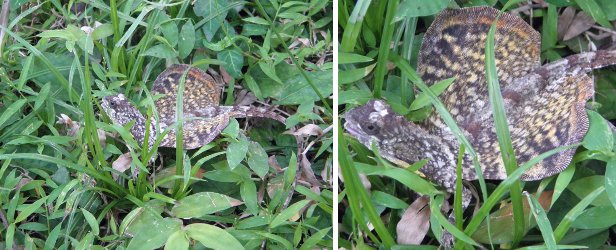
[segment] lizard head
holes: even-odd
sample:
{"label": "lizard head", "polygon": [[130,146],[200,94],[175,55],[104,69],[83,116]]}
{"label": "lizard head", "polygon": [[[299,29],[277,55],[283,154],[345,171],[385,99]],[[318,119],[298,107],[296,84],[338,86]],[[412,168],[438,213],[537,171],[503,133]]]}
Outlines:
{"label": "lizard head", "polygon": [[383,101],[379,100],[372,100],[364,105],[348,111],[345,115],[345,119],[346,121],[344,126],[348,133],[349,133],[369,148],[373,140],[378,145],[381,141],[385,140],[388,135],[386,125],[389,125],[386,122],[387,118],[393,115],[391,108]]}
{"label": "lizard head", "polygon": [[[364,105],[348,111],[345,115],[346,122],[344,126],[346,131],[361,142],[361,143],[370,149],[373,142],[383,157],[399,165],[407,165],[423,158],[421,151],[422,144],[432,140],[427,131],[417,125],[410,122],[404,117],[394,112],[388,104],[381,100],[372,100]],[[406,152],[397,152],[401,150],[406,150]]]}
{"label": "lizard head", "polygon": [[113,122],[118,124],[124,126],[134,119],[137,122],[143,119],[142,115],[135,106],[130,103],[123,94],[116,95],[103,97],[101,105],[105,112],[110,118]]}
{"label": "lizard head", "polygon": [[[102,98],[101,106],[105,112],[113,122],[119,125],[123,126],[127,125],[130,121],[135,121],[134,125],[132,126],[130,130],[133,135],[138,142],[143,143],[144,139],[145,131],[146,120],[136,107],[130,103],[126,97],[122,93],[117,95],[107,96]],[[153,133],[156,132],[152,129],[150,131],[151,135],[150,138],[153,138]],[[150,126],[152,128],[155,126]]]}

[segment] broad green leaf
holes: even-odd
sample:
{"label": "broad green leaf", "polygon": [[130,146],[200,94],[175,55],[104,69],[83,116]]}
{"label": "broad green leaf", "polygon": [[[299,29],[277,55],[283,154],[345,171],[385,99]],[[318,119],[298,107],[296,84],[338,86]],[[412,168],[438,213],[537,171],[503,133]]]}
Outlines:
{"label": "broad green leaf", "polygon": [[608,196],[608,198],[612,204],[613,207],[616,208],[616,160],[611,160],[607,162],[605,177],[605,183],[606,193]]}
{"label": "broad green leaf", "polygon": [[613,1],[614,0],[596,0],[597,3],[606,15],[607,19],[611,21],[612,21],[616,20],[616,6]]}
{"label": "broad green leaf", "polygon": [[407,203],[400,199],[390,194],[380,191],[374,191],[372,194],[372,198],[375,203],[392,209],[398,209],[403,210],[409,207]]}
{"label": "broad green leaf", "polygon": [[40,208],[47,199],[47,197],[42,197],[35,201],[34,203],[25,205],[25,207],[20,211],[19,215],[15,218],[14,223],[18,223],[26,219],[38,209]]}
{"label": "broad green leaf", "polygon": [[357,63],[370,62],[375,60],[369,57],[353,53],[343,52],[339,52],[338,55],[339,64],[346,64]]}
{"label": "broad green leaf", "polygon": [[164,44],[159,44],[154,46],[147,49],[142,55],[143,56],[151,56],[153,57],[166,59],[176,57],[177,53],[171,48]]}
{"label": "broad green leaf", "polygon": [[338,81],[340,85],[351,83],[352,83],[361,79],[367,76],[372,72],[376,65],[377,64],[372,64],[365,67],[347,70],[340,70],[339,73],[339,79]]}
{"label": "broad green leaf", "polygon": [[262,94],[260,89],[259,86],[254,79],[250,74],[246,74],[245,76],[244,74],[244,80],[247,86],[253,93],[257,99],[262,100],[263,100],[263,94]]}
{"label": "broad green leaf", "polygon": [[181,230],[179,230],[170,235],[165,244],[164,250],[188,250],[189,248],[189,242],[188,237],[185,231]]}
{"label": "broad green leaf", "polygon": [[112,24],[108,23],[105,23],[95,28],[91,35],[93,40],[98,40],[103,39],[110,36],[114,34],[113,32],[113,28]]}
{"label": "broad green leaf", "polygon": [[190,195],[176,202],[176,203],[170,212],[176,217],[185,219],[199,217],[221,211],[241,204],[241,202],[228,196],[222,194],[211,192],[201,192]]}
{"label": "broad green leaf", "polygon": [[[259,67],[253,67],[250,73],[259,86],[263,97],[272,97],[278,100],[275,104],[286,105],[291,105],[305,103],[309,101],[315,102],[321,100],[299,70],[293,65],[288,64],[285,62],[280,62],[276,67],[276,72],[282,83],[278,83],[265,74]],[[323,96],[328,96],[332,94],[333,90],[332,82],[333,80],[332,70],[324,70],[320,71],[303,71],[306,75],[313,83]]]}
{"label": "broad green leaf", "polygon": [[250,141],[248,147],[248,156],[247,161],[248,165],[260,178],[264,178],[269,171],[268,155],[267,154],[260,144]]}
{"label": "broad green leaf", "polygon": [[240,189],[240,193],[246,207],[248,211],[249,212],[254,215],[257,215],[259,211],[257,192],[256,185],[254,181],[250,180],[246,180],[241,183]]}
{"label": "broad green leaf", "polygon": [[572,228],[585,229],[601,229],[608,228],[616,224],[616,210],[613,206],[609,205],[610,206],[602,206],[592,207],[587,209],[574,220],[571,225]]}
{"label": "broad green leaf", "polygon": [[99,228],[98,222],[94,216],[90,212],[83,208],[81,208],[81,211],[83,215],[90,227],[94,235],[99,235]]}
{"label": "broad green leaf", "polygon": [[189,237],[198,241],[206,247],[214,249],[230,249],[228,250],[245,249],[239,241],[226,231],[218,227],[206,224],[197,223],[186,226],[184,229]]}
{"label": "broad green leaf", "polygon": [[242,19],[246,22],[254,23],[257,24],[266,25],[270,25],[270,23],[266,20],[264,18],[258,17],[254,16],[256,17],[250,17]]}
{"label": "broad green leaf", "polygon": [[315,233],[305,240],[300,248],[300,250],[305,250],[312,249],[321,241],[325,240],[327,237],[327,235],[331,229],[331,228],[328,227],[320,230]]}
{"label": "broad green leaf", "polygon": [[182,58],[186,58],[190,53],[194,47],[195,43],[195,30],[194,26],[190,20],[183,25],[181,30],[179,39],[178,48],[179,57]]}
{"label": "broad green leaf", "polygon": [[241,51],[235,48],[227,48],[217,54],[217,59],[224,62],[223,67],[232,77],[237,78],[241,78],[242,74],[241,70],[243,66],[244,58]]}
{"label": "broad green leaf", "polygon": [[180,219],[172,218],[156,218],[149,221],[148,225],[140,228],[140,230],[133,232],[133,237],[128,245],[127,249],[154,249],[162,247],[170,236],[177,231],[181,230],[182,222]]}
{"label": "broad green leaf", "polygon": [[196,15],[200,16],[208,20],[202,27],[203,30],[208,41],[211,41],[214,36],[221,26],[223,21],[227,14],[227,10],[225,7],[228,5],[227,0],[197,0],[194,5],[194,10]]}
{"label": "broad green leaf", "polygon": [[395,16],[393,20],[395,22],[399,21],[405,18],[425,16],[433,15],[439,12],[445,8],[449,2],[449,0],[433,0],[429,1],[421,0],[403,0],[398,6]]}
{"label": "broad green leaf", "polygon": [[5,109],[0,116],[0,128],[2,128],[4,124],[9,118],[20,110],[27,101],[26,99],[20,99],[14,102]]}
{"label": "broad green leaf", "polygon": [[161,25],[161,30],[165,39],[172,45],[170,46],[174,46],[178,44],[179,31],[178,30],[177,23],[174,21],[167,21],[162,24]]}
{"label": "broad green leaf", "polygon": [[[578,179],[570,184],[568,188],[571,191],[579,198],[581,199],[588,196],[592,192],[600,187],[604,187],[605,183],[605,176],[599,175],[590,176]],[[596,206],[605,206],[612,205],[606,193],[600,193],[597,198],[593,200],[592,204]]]}
{"label": "broad green leaf", "polygon": [[261,69],[265,74],[278,83],[282,84],[282,82],[276,73],[276,71],[274,65],[266,63],[267,62],[260,61],[258,64]]}
{"label": "broad green leaf", "polygon": [[288,220],[295,216],[299,216],[299,211],[307,205],[310,201],[308,200],[303,200],[295,203],[290,206],[276,215],[272,221],[270,223],[270,228],[275,228],[283,224],[284,223]]}
{"label": "broad green leaf", "polygon": [[248,150],[248,146],[249,142],[244,136],[241,136],[238,141],[233,142],[229,144],[226,151],[227,157],[227,162],[230,169],[232,170],[239,165],[241,161],[245,158]]}
{"label": "broad green leaf", "polygon": [[231,138],[238,138],[239,134],[240,127],[239,129],[239,123],[236,119],[232,118],[234,119],[230,119],[229,124],[221,133]]}
{"label": "broad green leaf", "polygon": [[583,146],[590,150],[611,151],[614,144],[614,137],[612,131],[609,126],[607,121],[597,113],[588,109],[587,111],[590,125],[587,133],[583,140]]}

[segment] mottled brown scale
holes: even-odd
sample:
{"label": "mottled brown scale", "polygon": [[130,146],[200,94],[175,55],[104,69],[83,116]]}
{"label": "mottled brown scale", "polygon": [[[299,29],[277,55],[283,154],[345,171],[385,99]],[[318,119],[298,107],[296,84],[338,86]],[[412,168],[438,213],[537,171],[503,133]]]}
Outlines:
{"label": "mottled brown scale", "polygon": [[[155,107],[158,113],[159,120],[151,123],[149,147],[153,145],[155,137],[168,129],[168,133],[161,140],[160,147],[176,147],[176,109],[177,95],[181,78],[186,71],[187,73],[184,83],[183,108],[184,116],[179,119],[182,123],[183,133],[183,148],[192,149],[200,147],[214,140],[229,123],[230,118],[260,117],[273,119],[285,123],[285,118],[271,111],[262,108],[250,106],[219,106],[220,96],[222,89],[222,85],[217,83],[212,77],[200,69],[185,65],[176,64],[169,67],[158,76],[151,91],[153,96],[162,95],[155,102]],[[145,140],[145,125],[146,119],[122,94],[103,98],[102,107],[110,118],[115,122],[123,126],[134,120],[135,124],[131,128],[131,134],[142,144]],[[160,130],[156,130],[157,124]]]}
{"label": "mottled brown scale", "polygon": [[184,82],[183,109],[183,113],[189,113],[198,110],[204,109],[211,106],[218,106],[220,101],[220,97],[223,86],[217,83],[211,76],[200,69],[186,64],[175,64],[169,67],[156,78],[151,91],[152,95],[162,95],[162,97],[154,102],[158,110],[161,122],[170,123],[175,122],[175,116],[177,95],[177,91],[179,87],[181,77],[187,69],[189,69]]}
{"label": "mottled brown scale", "polygon": [[[594,95],[593,82],[586,74],[594,69],[616,64],[616,51],[601,51],[581,53],[541,66],[540,61],[540,35],[519,17],[504,12],[498,21],[495,36],[495,54],[498,77],[505,104],[505,109],[517,162],[521,165],[541,154],[558,147],[580,143],[588,129],[588,119],[584,104]],[[487,34],[499,11],[489,7],[476,7],[442,11],[425,34],[419,55],[418,70],[424,81],[430,85],[447,78],[456,77],[455,82],[439,96],[477,152],[485,179],[505,179],[506,175],[496,135],[485,75],[484,53]],[[373,100],[362,106],[346,112],[345,130],[369,148],[374,141],[382,156],[398,165],[409,165],[421,159],[429,159],[428,163],[419,170],[430,179],[453,193],[455,186],[455,167],[460,145],[436,111],[422,124],[414,124],[395,112],[383,100]],[[535,165],[522,176],[522,180],[539,180],[561,172],[571,162],[575,148],[551,156]],[[471,160],[466,154],[463,167],[463,180],[477,180]]]}
{"label": "mottled brown scale", "polygon": [[[484,118],[478,115],[490,108],[487,96],[487,84],[477,84],[485,82],[484,52],[487,34],[499,10],[487,7],[444,10],[435,20],[425,34],[418,60],[418,71],[426,83],[430,85],[451,77],[456,77],[455,82],[439,96],[463,129],[465,125],[484,124]],[[505,85],[515,78],[528,74],[532,70],[540,65],[540,34],[514,14],[503,13],[498,22],[495,37],[495,50],[496,64],[501,85]],[[435,111],[429,119],[428,127],[434,132],[441,132],[446,126]]]}

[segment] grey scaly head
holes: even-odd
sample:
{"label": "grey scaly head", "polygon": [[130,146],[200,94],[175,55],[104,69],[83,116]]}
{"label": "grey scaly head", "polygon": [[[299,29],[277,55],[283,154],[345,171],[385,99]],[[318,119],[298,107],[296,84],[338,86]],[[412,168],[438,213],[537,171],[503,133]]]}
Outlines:
{"label": "grey scaly head", "polygon": [[[135,106],[131,104],[123,94],[119,94],[117,95],[107,96],[102,98],[101,106],[110,119],[115,123],[119,125],[124,126],[134,120],[134,124],[130,129],[131,134],[142,145],[145,139],[146,125],[146,119]],[[151,123],[149,135],[150,136],[149,145],[151,147],[156,136],[155,123]]]}
{"label": "grey scaly head", "polygon": [[[176,147],[176,133],[175,129],[176,119],[176,107],[177,93],[182,75],[187,71],[184,83],[183,110],[184,116],[179,119],[183,124],[183,146],[187,149],[198,148],[214,140],[228,124],[230,118],[259,117],[274,119],[284,123],[285,119],[276,113],[261,108],[250,106],[219,106],[220,94],[222,90],[222,84],[215,82],[211,76],[200,69],[182,64],[175,64],[166,69],[157,77],[151,91],[153,97],[161,96],[155,102],[155,106],[158,113],[160,130],[164,131],[169,128],[169,133],[164,136],[159,147]],[[128,102],[123,95],[121,96],[107,97],[103,99],[104,109],[114,122],[123,125],[128,123],[127,119],[135,117],[137,121],[131,130],[135,138],[141,142],[144,140],[145,120],[138,110]],[[150,147],[154,142],[150,141]],[[116,102],[122,104],[117,106]]]}
{"label": "grey scaly head", "polygon": [[443,141],[440,137],[430,134],[427,129],[408,121],[406,118],[396,113],[383,100],[372,100],[364,105],[350,110],[345,115],[345,128],[347,132],[369,148],[374,144],[383,158],[401,166],[407,166],[412,163],[425,159],[431,160],[419,170],[431,180],[444,187],[450,192],[455,191],[455,179],[456,153],[452,151],[455,141]]}

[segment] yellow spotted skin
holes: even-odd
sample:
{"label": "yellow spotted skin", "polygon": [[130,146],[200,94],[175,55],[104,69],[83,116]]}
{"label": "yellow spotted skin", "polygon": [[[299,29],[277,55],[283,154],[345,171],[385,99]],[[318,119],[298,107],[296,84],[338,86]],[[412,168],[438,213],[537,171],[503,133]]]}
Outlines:
{"label": "yellow spotted skin", "polygon": [[184,102],[183,109],[183,113],[189,113],[195,110],[203,109],[212,106],[218,106],[220,101],[220,97],[223,86],[217,83],[211,76],[200,69],[186,64],[174,64],[161,73],[156,79],[151,90],[152,95],[161,95],[163,96],[155,101],[155,106],[157,107],[161,121],[167,123],[175,121],[175,115],[177,95],[177,91],[179,87],[181,77],[188,69],[184,84],[184,93],[183,98]]}
{"label": "yellow spotted skin", "polygon": [[[594,69],[616,64],[616,51],[599,51],[576,54],[545,65],[540,65],[540,35],[520,17],[503,12],[498,21],[495,36],[495,54],[498,77],[517,163],[521,165],[543,153],[559,147],[580,143],[588,129],[588,118],[584,107],[587,101],[594,95],[593,82],[587,74]],[[485,45],[488,32],[500,11],[489,6],[447,10],[439,14],[425,33],[418,59],[418,71],[426,83],[430,85],[455,76],[455,81],[439,97],[476,151],[485,179],[503,179],[507,177],[497,139],[485,75]],[[345,115],[345,130],[368,148],[375,142],[381,156],[395,163],[406,166],[423,159],[430,159],[420,170],[427,177],[450,192],[455,190],[457,154],[461,148],[456,138],[436,111],[424,123],[412,123],[403,116],[396,114],[384,100],[372,100],[364,105],[350,110]],[[571,162],[575,149],[570,149],[551,156],[540,162],[523,174],[522,180],[539,180],[563,171]],[[468,153],[464,158],[462,178],[466,180],[478,179]],[[470,194],[465,188],[464,195],[466,201]]]}
{"label": "yellow spotted skin", "polygon": [[[154,97],[159,97],[155,102],[155,107],[158,113],[158,121],[151,122],[148,146],[152,147],[156,137],[166,131],[168,132],[161,140],[159,147],[176,147],[176,129],[178,120],[182,122],[183,144],[184,149],[193,149],[198,148],[214,140],[229,123],[230,118],[258,117],[273,119],[285,123],[285,118],[267,109],[251,106],[219,106],[220,97],[223,86],[215,81],[211,76],[200,69],[182,64],[175,64],[166,69],[156,78],[151,93]],[[107,114],[114,122],[124,126],[135,120],[135,124],[131,128],[131,133],[139,143],[145,142],[146,118],[128,100],[124,95],[117,95],[104,97],[101,105]],[[177,95],[181,79],[185,73],[183,101],[183,116],[176,120],[176,109]],[[161,129],[156,131],[156,126]]]}
{"label": "yellow spotted skin", "polygon": [[[418,70],[423,80],[430,85],[453,76],[457,79],[440,97],[459,125],[464,131],[477,151],[485,179],[505,179],[506,174],[502,160],[494,126],[485,75],[485,46],[487,34],[499,11],[489,7],[444,10],[435,20],[427,31],[421,47],[418,62]],[[583,104],[593,95],[592,82],[585,74],[570,76],[565,75],[548,83],[537,84],[539,95],[515,99],[504,96],[508,102],[507,111],[514,149],[519,163],[524,163],[540,154],[557,147],[579,142],[587,131],[588,123]],[[515,88],[516,80],[527,76],[540,67],[540,34],[519,17],[508,13],[503,13],[496,24],[495,43],[495,56],[499,82],[502,89]],[[568,164],[574,152],[574,148],[544,160],[525,173],[522,179],[527,180],[541,179],[562,171]],[[430,132],[451,140],[455,139],[436,111],[424,125]],[[468,159],[465,165],[465,179],[477,179]]]}

